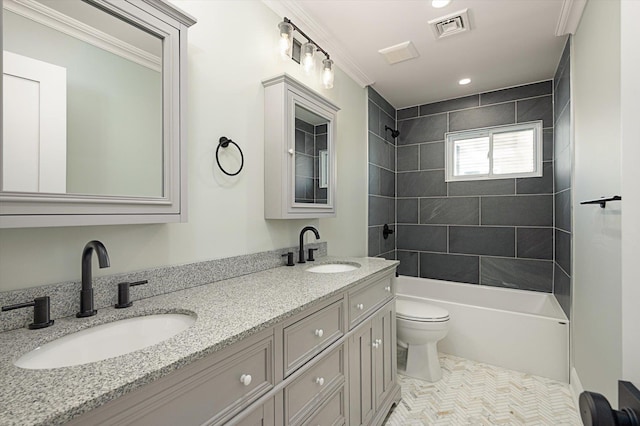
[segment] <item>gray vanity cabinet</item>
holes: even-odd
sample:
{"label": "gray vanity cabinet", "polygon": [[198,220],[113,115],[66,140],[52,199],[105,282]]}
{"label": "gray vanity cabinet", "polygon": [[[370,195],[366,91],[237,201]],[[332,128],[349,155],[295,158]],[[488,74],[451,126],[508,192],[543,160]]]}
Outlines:
{"label": "gray vanity cabinet", "polygon": [[373,333],[373,329],[369,321],[357,329],[349,340],[350,357],[349,362],[349,366],[350,374],[349,378],[350,416],[350,425],[355,426],[365,425],[369,424],[373,417],[375,409],[375,399],[373,382],[374,378],[374,353],[371,345],[374,340]]}
{"label": "gray vanity cabinet", "polygon": [[72,421],[74,425],[224,425],[228,424],[248,426],[353,425],[381,425],[392,405],[400,401],[400,389],[396,381],[395,279],[393,271],[386,271],[372,276],[348,291],[341,292],[305,308],[296,314],[274,325],[93,410]]}
{"label": "gray vanity cabinet", "polygon": [[349,301],[350,323],[353,330],[349,340],[350,368],[349,384],[350,400],[350,425],[357,425],[381,424],[392,404],[399,400],[399,387],[396,380],[397,372],[396,338],[394,284],[395,279],[391,274],[356,288],[349,292]]}
{"label": "gray vanity cabinet", "polygon": [[349,381],[350,403],[350,425],[356,426],[360,425],[381,424],[393,402],[390,398],[394,391],[400,391],[396,381],[397,371],[396,360],[395,301],[390,301],[376,313],[373,318],[357,327],[349,341],[350,357],[350,372]]}
{"label": "gray vanity cabinet", "polygon": [[386,304],[375,316],[372,321],[374,343],[377,343],[374,347],[374,378],[373,382],[376,405],[376,410],[382,409],[389,395],[397,385],[396,383],[397,371],[397,365],[395,307],[395,301]]}

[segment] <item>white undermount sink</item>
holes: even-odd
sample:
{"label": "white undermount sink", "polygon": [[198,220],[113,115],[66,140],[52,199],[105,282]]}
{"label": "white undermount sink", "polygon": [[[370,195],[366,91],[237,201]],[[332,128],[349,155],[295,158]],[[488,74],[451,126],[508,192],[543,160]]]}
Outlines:
{"label": "white undermount sink", "polygon": [[359,268],[361,266],[356,263],[327,263],[310,267],[306,269],[307,272],[320,273],[336,273],[352,271]]}
{"label": "white undermount sink", "polygon": [[173,313],[142,316],[117,321],[96,326],[64,336],[41,346],[27,353],[18,359],[14,364],[19,367],[27,369],[49,369],[86,364],[133,352],[166,340],[195,324],[196,317],[191,315]]}

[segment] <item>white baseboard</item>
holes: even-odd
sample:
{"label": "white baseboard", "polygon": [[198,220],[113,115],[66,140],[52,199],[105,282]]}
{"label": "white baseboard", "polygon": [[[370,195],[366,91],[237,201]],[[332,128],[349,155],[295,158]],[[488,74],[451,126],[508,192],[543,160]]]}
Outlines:
{"label": "white baseboard", "polygon": [[584,390],[580,380],[577,372],[575,368],[571,368],[570,377],[570,389],[574,402],[577,411],[579,412],[579,396]]}

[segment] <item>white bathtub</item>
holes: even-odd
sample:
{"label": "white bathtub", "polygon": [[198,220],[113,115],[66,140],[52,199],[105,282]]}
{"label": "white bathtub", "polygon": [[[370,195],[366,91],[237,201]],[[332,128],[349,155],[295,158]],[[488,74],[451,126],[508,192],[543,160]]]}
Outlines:
{"label": "white bathtub", "polygon": [[449,335],[438,343],[439,351],[464,358],[567,382],[569,378],[569,322],[554,296],[547,293],[507,289],[419,278],[400,276],[397,280],[397,297],[404,299],[417,299],[446,308],[451,315]]}

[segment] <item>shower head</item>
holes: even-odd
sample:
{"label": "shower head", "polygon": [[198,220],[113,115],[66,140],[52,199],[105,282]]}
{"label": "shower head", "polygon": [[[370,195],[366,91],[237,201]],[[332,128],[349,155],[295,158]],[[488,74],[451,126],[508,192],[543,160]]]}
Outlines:
{"label": "shower head", "polygon": [[393,138],[397,138],[399,136],[400,132],[401,131],[392,128],[388,126],[385,126],[385,131],[391,130],[391,135]]}

